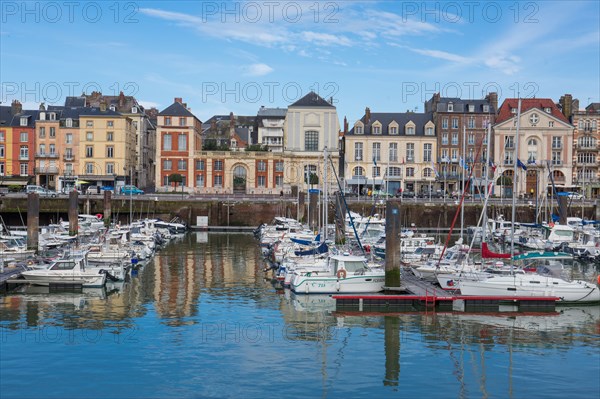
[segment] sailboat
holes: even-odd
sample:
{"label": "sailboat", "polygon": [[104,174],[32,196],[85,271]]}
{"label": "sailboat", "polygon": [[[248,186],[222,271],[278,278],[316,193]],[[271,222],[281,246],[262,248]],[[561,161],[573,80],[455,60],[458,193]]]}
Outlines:
{"label": "sailboat", "polygon": [[[561,303],[600,302],[600,288],[596,285],[588,282],[576,280],[568,281],[558,277],[526,273],[512,273],[508,275],[496,275],[480,280],[465,280],[460,283],[461,294],[468,296],[495,296],[505,298],[528,297],[557,297]],[[521,111],[521,100],[519,97],[517,112],[515,155],[513,179],[513,193],[516,193],[517,169],[519,150],[519,135]],[[516,196],[513,195],[512,231],[511,248],[511,255],[514,255],[514,231]]]}

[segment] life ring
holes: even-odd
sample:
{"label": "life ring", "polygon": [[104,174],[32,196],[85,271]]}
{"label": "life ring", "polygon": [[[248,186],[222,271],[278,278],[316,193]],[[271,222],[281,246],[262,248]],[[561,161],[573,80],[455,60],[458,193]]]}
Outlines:
{"label": "life ring", "polygon": [[102,220],[103,216],[103,215],[99,213],[95,215],[97,219]]}
{"label": "life ring", "polygon": [[347,275],[347,274],[346,270],[342,269],[340,269],[339,271],[338,269],[337,275],[336,273],[338,279],[345,279]]}
{"label": "life ring", "polygon": [[551,222],[550,224],[549,222],[549,227],[552,228],[556,225],[555,224]]}

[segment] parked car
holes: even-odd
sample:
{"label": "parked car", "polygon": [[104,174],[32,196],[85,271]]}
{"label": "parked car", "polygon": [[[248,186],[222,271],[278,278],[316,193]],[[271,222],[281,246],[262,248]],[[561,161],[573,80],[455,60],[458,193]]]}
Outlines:
{"label": "parked car", "polygon": [[[452,197],[453,199],[457,199],[461,198],[462,194],[462,192],[460,191],[455,191],[452,193]],[[467,199],[471,197],[471,194],[468,192],[466,192],[464,196],[465,199]]]}
{"label": "parked car", "polygon": [[415,193],[412,191],[403,191],[401,194],[402,197],[405,198],[413,198],[415,197]]}
{"label": "parked car", "polygon": [[133,185],[126,185],[121,188],[121,194],[124,195],[139,195],[144,194],[144,191],[140,189]]}
{"label": "parked car", "polygon": [[55,191],[46,189],[46,188],[36,185],[27,185],[26,188],[26,193],[36,193],[41,196],[50,197],[56,197],[58,193]]}
{"label": "parked car", "polygon": [[572,200],[578,200],[583,199],[583,195],[579,193],[571,192],[569,192],[565,195]]}
{"label": "parked car", "polygon": [[382,198],[393,197],[394,195],[384,190],[377,190],[372,193],[373,197],[374,196]]}

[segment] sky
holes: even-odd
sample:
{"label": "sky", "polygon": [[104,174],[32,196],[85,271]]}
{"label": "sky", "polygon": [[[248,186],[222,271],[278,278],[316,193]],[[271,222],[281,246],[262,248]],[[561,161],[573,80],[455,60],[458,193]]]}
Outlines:
{"label": "sky", "polygon": [[397,1],[108,1],[0,2],[0,102],[5,106],[17,98],[28,109],[37,109],[40,103],[62,105],[65,97],[95,90],[108,94],[134,95],[143,105],[164,109],[180,96],[201,121],[217,114],[255,115],[260,106],[286,107],[312,90],[334,102],[341,122],[345,116],[352,125],[368,106],[372,112],[423,111],[423,103],[438,91],[442,96],[478,99],[495,90],[501,101],[508,97],[542,97],[557,100],[567,92],[580,100],[580,108],[600,100],[600,1],[401,2]]}

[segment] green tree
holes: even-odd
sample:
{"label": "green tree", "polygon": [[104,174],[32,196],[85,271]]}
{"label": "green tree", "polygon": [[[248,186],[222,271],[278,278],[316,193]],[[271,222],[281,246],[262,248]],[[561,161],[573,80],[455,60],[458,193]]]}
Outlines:
{"label": "green tree", "polygon": [[177,183],[181,184],[183,181],[183,177],[181,174],[177,173],[172,173],[174,174],[169,175],[169,182],[172,183],[176,183],[173,191],[176,191]]}
{"label": "green tree", "polygon": [[253,144],[255,145],[250,145],[245,148],[245,151],[254,152],[268,152],[269,150],[267,145]]}

